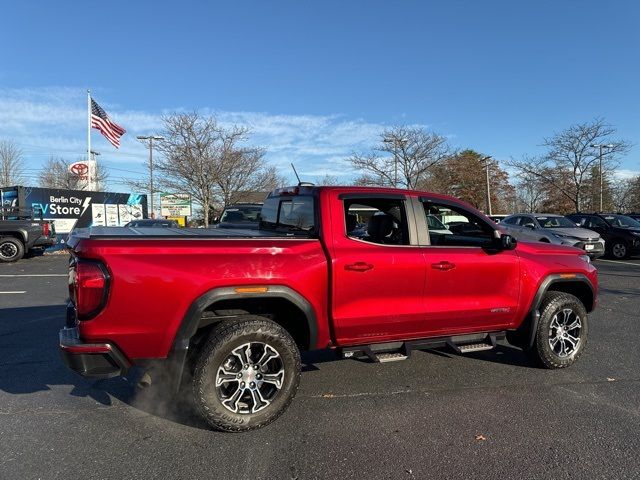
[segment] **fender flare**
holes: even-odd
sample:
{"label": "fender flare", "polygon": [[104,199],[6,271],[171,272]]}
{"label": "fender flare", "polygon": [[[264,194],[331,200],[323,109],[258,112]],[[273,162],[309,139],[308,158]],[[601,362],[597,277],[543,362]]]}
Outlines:
{"label": "fender flare", "polygon": [[173,387],[177,391],[180,385],[189,348],[190,341],[198,329],[202,314],[208,307],[219,301],[231,299],[240,299],[279,298],[288,300],[302,311],[306,318],[309,331],[309,348],[314,348],[317,338],[317,317],[311,304],[304,297],[294,290],[284,285],[268,285],[268,291],[256,293],[239,293],[234,290],[238,287],[246,287],[246,285],[240,285],[216,288],[209,290],[193,301],[186,313],[175,335],[172,346],[168,356],[170,363],[169,367],[172,371],[172,378],[175,382]]}
{"label": "fender flare", "polygon": [[27,247],[29,236],[27,230],[23,229],[24,228],[20,228],[13,231],[0,232],[0,238],[8,237],[15,238],[20,241]]}
{"label": "fender flare", "polygon": [[528,334],[526,338],[526,346],[530,349],[533,345],[535,340],[535,336],[540,318],[540,313],[539,308],[546,293],[551,285],[559,283],[575,283],[577,282],[586,284],[589,288],[594,302],[596,297],[594,287],[585,275],[579,273],[574,276],[567,277],[562,274],[552,274],[544,278],[538,289],[526,318],[530,319],[528,323],[530,326]]}

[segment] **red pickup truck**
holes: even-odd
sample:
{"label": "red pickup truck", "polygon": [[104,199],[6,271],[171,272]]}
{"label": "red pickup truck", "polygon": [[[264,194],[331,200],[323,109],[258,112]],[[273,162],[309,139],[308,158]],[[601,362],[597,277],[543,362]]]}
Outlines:
{"label": "red pickup truck", "polygon": [[587,341],[587,314],[596,307],[597,271],[580,249],[541,243],[518,243],[476,209],[454,198],[431,193],[386,188],[297,186],[273,191],[263,204],[259,230],[223,229],[175,229],[96,227],[70,237],[69,304],[66,327],[60,333],[60,350],[69,368],[89,378],[125,375],[134,365],[147,370],[151,379],[168,376],[175,391],[189,383],[198,410],[213,428],[229,431],[249,430],[270,423],[283,412],[296,394],[301,368],[300,351],[332,348],[345,357],[366,357],[379,362],[407,359],[412,349],[448,347],[461,354],[493,348],[504,337],[546,368],[565,368],[577,360]]}

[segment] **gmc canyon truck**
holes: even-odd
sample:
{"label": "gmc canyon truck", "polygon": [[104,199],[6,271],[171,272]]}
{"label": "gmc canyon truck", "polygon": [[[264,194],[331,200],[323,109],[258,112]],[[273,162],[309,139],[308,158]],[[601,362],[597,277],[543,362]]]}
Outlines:
{"label": "gmc canyon truck", "polygon": [[41,213],[38,219],[37,213],[31,210],[25,210],[13,208],[0,208],[0,263],[8,263],[15,262],[38,249],[42,250],[56,244],[55,226],[52,221],[43,220]]}
{"label": "gmc canyon truck", "polygon": [[[468,205],[451,197],[429,193],[386,188],[297,186],[272,191],[262,207],[260,229],[159,229],[96,227],[70,237],[69,302],[66,327],[59,334],[60,353],[70,368],[84,376],[102,378],[127,374],[133,366],[144,369],[152,382],[157,378],[168,379],[173,392],[186,387],[200,413],[212,428],[228,431],[248,430],[264,426],[282,414],[297,392],[301,368],[300,351],[333,348],[343,357],[361,357],[381,362],[407,359],[413,349],[448,347],[461,354],[491,349],[504,337],[545,368],[566,368],[577,360],[587,344],[588,314],[596,307],[597,271],[582,250],[564,245],[517,242],[490,219]],[[427,216],[457,219],[449,225],[450,232],[429,232]]]}

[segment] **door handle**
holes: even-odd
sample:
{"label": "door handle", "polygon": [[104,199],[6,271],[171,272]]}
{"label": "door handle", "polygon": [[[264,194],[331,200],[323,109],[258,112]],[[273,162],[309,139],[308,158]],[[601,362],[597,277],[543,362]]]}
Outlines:
{"label": "door handle", "polygon": [[452,263],[447,261],[442,261],[440,262],[431,264],[431,267],[438,270],[447,271],[455,268],[455,264]]}
{"label": "door handle", "polygon": [[374,265],[364,262],[355,262],[357,263],[349,264],[345,265],[345,270],[364,272],[373,269]]}

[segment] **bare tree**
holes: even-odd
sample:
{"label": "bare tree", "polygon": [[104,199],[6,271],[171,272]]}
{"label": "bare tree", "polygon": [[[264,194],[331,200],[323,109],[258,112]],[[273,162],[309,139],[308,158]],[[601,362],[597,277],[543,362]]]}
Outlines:
{"label": "bare tree", "polygon": [[221,205],[221,207],[237,202],[240,194],[247,191],[269,191],[283,184],[279,176],[276,167],[264,167],[264,150],[257,148],[235,148],[232,144],[221,153],[219,169],[215,182],[216,186],[215,193],[215,202]]}
{"label": "bare tree", "polygon": [[639,192],[640,181],[640,177],[634,178],[615,178],[611,183],[611,190],[612,202],[614,210],[620,212],[626,212],[635,211],[638,206],[636,203],[640,198]]}
{"label": "bare tree", "polygon": [[541,210],[542,204],[546,197],[546,188],[544,180],[539,176],[533,173],[525,171],[521,171],[516,175],[517,181],[515,187],[518,209],[526,212],[536,212]]}
{"label": "bare tree", "polygon": [[434,165],[450,156],[451,152],[445,137],[421,128],[399,126],[383,132],[379,144],[374,148],[372,153],[362,154],[356,153],[351,156],[350,161],[354,169],[363,173],[356,183],[366,185],[389,185],[402,186],[406,188],[414,188],[428,176],[430,170]]}
{"label": "bare tree", "polygon": [[24,182],[24,171],[22,159],[22,150],[14,143],[8,140],[0,141],[0,187],[4,187],[18,185]]}
{"label": "bare tree", "polygon": [[338,177],[328,174],[326,174],[319,180],[318,185],[325,186],[336,186],[341,184],[338,178]]}
{"label": "bare tree", "polygon": [[629,181],[630,185],[630,190],[629,194],[630,200],[627,209],[628,212],[640,212],[640,175],[639,175]]}
{"label": "bare tree", "polygon": [[624,140],[612,138],[616,131],[614,127],[608,124],[600,117],[590,122],[573,125],[549,138],[545,138],[543,144],[548,150],[545,156],[535,159],[528,158],[518,161],[508,162],[511,166],[522,172],[537,176],[552,186],[563,196],[572,203],[575,211],[580,211],[585,193],[585,186],[592,175],[595,166],[599,174],[599,151],[591,145],[598,144],[612,145],[607,150],[602,164],[604,173],[612,171],[617,165],[616,156],[626,153],[630,148],[630,144]]}
{"label": "bare tree", "polygon": [[160,173],[159,186],[169,192],[189,193],[194,200],[202,206],[205,227],[209,225],[209,214],[211,207],[222,206],[232,202],[240,192],[252,190],[266,190],[274,188],[281,181],[275,168],[267,168],[264,164],[264,152],[261,148],[244,147],[239,144],[247,139],[249,131],[246,127],[236,126],[225,128],[219,125],[214,117],[203,117],[196,112],[187,114],[173,114],[163,118],[165,140],[158,143],[158,151],[163,154],[156,164],[156,169]]}
{"label": "bare tree", "polygon": [[[79,189],[81,185],[76,174],[71,173],[69,169],[73,162],[61,157],[50,157],[45,164],[39,175],[39,183],[40,187],[67,189]],[[96,187],[99,191],[104,187],[109,175],[107,170],[99,163],[96,166]],[[77,161],[82,161],[85,159],[81,159]]]}

